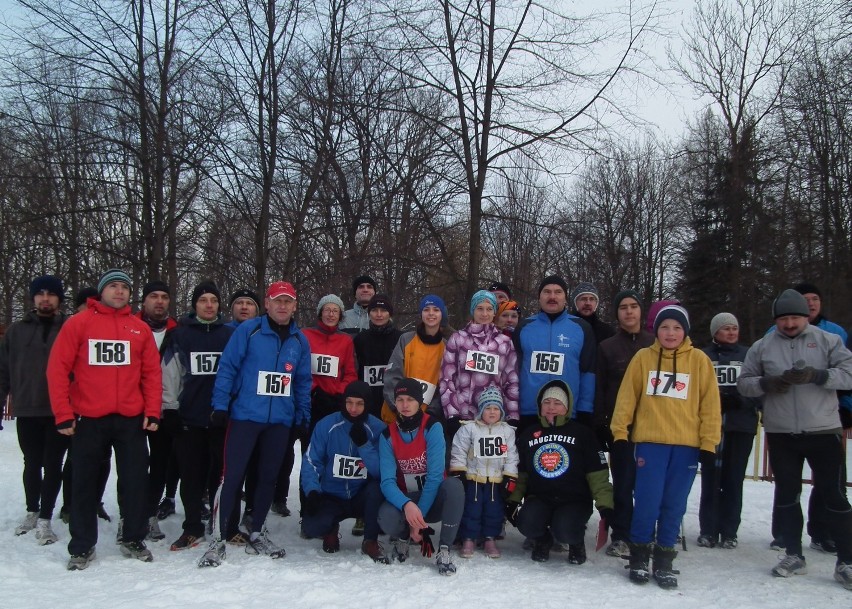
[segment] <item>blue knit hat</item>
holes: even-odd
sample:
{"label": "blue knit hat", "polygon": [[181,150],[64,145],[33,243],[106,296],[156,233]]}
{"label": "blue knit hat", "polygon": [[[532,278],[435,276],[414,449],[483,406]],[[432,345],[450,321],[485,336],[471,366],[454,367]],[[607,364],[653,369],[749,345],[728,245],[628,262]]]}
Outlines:
{"label": "blue knit hat", "polygon": [[420,301],[419,306],[419,310],[421,314],[427,306],[435,306],[441,311],[441,326],[444,327],[448,326],[448,312],[445,303],[441,297],[433,294],[426,294]]}
{"label": "blue knit hat", "polygon": [[664,320],[671,319],[676,321],[681,325],[684,330],[685,335],[689,335],[690,327],[689,317],[686,309],[679,305],[667,305],[661,309],[657,314],[654,321],[653,328],[654,334],[656,335],[659,327]]}
{"label": "blue knit hat", "polygon": [[61,303],[64,299],[64,287],[61,279],[52,275],[44,275],[33,279],[30,285],[29,290],[30,297],[32,298],[42,291],[46,291],[57,296]]}
{"label": "blue knit hat", "polygon": [[505,413],[502,395],[498,387],[492,384],[483,390],[478,399],[478,408],[477,419],[481,419],[484,409],[491,406],[495,406],[499,408],[501,412],[501,420],[505,419]]}
{"label": "blue knit hat", "polygon": [[119,281],[125,283],[128,287],[128,289],[132,289],[132,283],[128,274],[119,269],[108,269],[102,276],[97,286],[98,294],[100,295],[105,287],[112,282]]}
{"label": "blue knit hat", "polygon": [[473,296],[471,300],[470,311],[471,316],[473,316],[475,309],[481,302],[485,301],[489,302],[495,315],[497,310],[497,302],[493,293],[486,290],[478,290]]}

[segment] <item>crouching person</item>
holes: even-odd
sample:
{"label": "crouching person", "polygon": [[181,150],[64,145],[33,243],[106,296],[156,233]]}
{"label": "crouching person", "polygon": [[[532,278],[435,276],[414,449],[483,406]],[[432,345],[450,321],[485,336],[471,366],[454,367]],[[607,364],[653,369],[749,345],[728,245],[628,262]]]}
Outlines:
{"label": "crouching person", "polygon": [[[533,540],[532,561],[547,562],[554,542],[569,545],[568,563],[580,565],[586,561],[584,538],[586,525],[593,510],[593,500],[603,519],[612,520],[613,495],[606,458],[592,429],[571,419],[573,397],[569,386],[563,380],[553,380],[542,387],[537,396],[539,422],[527,427],[518,438],[519,472],[517,485],[507,502],[506,515],[524,536]],[[523,506],[518,507],[523,498]]]}
{"label": "crouching person", "polygon": [[434,532],[427,523],[442,521],[436,560],[440,575],[452,575],[457,570],[451,558],[449,549],[456,537],[464,506],[464,490],[461,481],[456,478],[445,479],[446,446],[441,425],[421,410],[423,396],[420,382],[411,378],[403,378],[394,389],[394,402],[396,409],[396,421],[385,430],[379,440],[381,487],[385,500],[379,511],[379,524],[382,530],[388,533],[393,544],[392,555],[400,562],[407,560],[411,541],[420,546],[422,555],[430,558],[435,548],[431,538]]}
{"label": "crouching person", "polygon": [[383,499],[378,480],[379,474],[378,439],[386,425],[368,413],[372,393],[370,386],[362,381],[354,381],[345,386],[343,410],[322,418],[314,429],[307,452],[303,457],[300,480],[304,497],[301,508],[303,533],[312,538],[323,537],[323,550],[328,553],[339,552],[339,522],[352,517],[362,518],[365,523],[362,551],[376,562],[385,564],[389,562],[379,541],[378,511]]}

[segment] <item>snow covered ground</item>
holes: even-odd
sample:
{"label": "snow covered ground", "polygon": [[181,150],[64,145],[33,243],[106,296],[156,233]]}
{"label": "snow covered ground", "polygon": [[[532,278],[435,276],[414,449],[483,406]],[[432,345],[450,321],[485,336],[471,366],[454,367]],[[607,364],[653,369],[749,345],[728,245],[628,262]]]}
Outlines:
{"label": "snow covered ground", "polygon": [[[406,564],[376,565],[358,551],[361,541],[349,535],[352,521],[343,522],[340,554],[323,554],[320,541],[299,539],[297,517],[282,518],[271,513],[268,524],[273,538],[287,548],[287,558],[276,560],[246,555],[241,548],[229,547],[225,565],[214,569],[197,569],[196,562],[204,548],[170,553],[167,545],[180,535],[181,512],[161,523],[167,540],[150,544],[155,562],[146,564],[121,556],[114,542],[116,524],[101,521],[96,561],[85,572],[66,572],[68,529],[58,518],[53,523],[61,541],[48,547],[37,546],[32,532],[16,538],[12,531],[25,512],[21,480],[22,463],[12,420],[0,434],[0,497],[0,555],[5,560],[0,582],[0,606],[6,609],[193,608],[367,608],[500,607],[525,608],[605,607],[704,608],[762,608],[849,607],[852,594],[832,580],[834,557],[805,549],[810,574],[786,579],[772,578],[768,572],[777,561],[777,553],[768,549],[772,484],[746,480],[745,505],[738,548],[731,551],[696,547],[699,479],[691,496],[685,524],[689,550],[680,554],[675,564],[681,571],[678,589],[664,592],[652,582],[641,588],[629,582],[621,560],[593,552],[596,515],[587,532],[588,563],[569,567],[565,554],[552,554],[548,564],[533,563],[521,548],[521,536],[512,528],[502,545],[503,559],[490,560],[480,554],[469,560],[456,558],[458,573],[452,577],[440,577],[432,561],[413,554]],[[113,480],[108,486],[106,505],[111,515],[117,513]],[[802,493],[805,502],[810,486]]]}

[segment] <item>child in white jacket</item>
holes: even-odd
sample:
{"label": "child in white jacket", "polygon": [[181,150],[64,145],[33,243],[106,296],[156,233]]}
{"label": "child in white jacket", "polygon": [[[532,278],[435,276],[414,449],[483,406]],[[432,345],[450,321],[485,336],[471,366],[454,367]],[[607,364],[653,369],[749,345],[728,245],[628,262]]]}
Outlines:
{"label": "child in white jacket", "polygon": [[477,539],[484,539],[484,553],[491,558],[499,558],[501,554],[495,541],[503,526],[505,498],[513,491],[518,471],[518,454],[515,442],[515,429],[505,422],[502,393],[496,386],[491,385],[481,392],[478,402],[478,412],[474,421],[464,423],[453,439],[450,468],[450,474],[465,480],[465,505],[460,531],[463,542],[460,557],[469,558],[473,555]]}

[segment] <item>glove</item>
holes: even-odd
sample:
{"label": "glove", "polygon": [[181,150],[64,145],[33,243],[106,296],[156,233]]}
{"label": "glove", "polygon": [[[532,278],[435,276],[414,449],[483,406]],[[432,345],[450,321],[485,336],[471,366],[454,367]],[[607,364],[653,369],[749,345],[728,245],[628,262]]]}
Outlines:
{"label": "glove", "polygon": [[602,521],[604,521],[607,527],[610,527],[614,519],[614,509],[605,507],[600,509],[599,510],[600,517]]}
{"label": "glove", "polygon": [[310,516],[315,515],[319,510],[322,501],[322,497],[321,493],[315,490],[311,490],[305,497],[302,502],[301,508],[302,514]]}
{"label": "glove", "polygon": [[611,456],[613,461],[617,461],[620,463],[624,463],[632,459],[631,449],[628,441],[624,440],[616,440],[611,446]]}
{"label": "glove", "polygon": [[435,550],[434,545],[430,536],[435,534],[435,530],[430,527],[419,530],[422,539],[420,543],[421,547],[421,553],[423,556],[428,558],[432,556]]}
{"label": "glove", "polygon": [[295,422],[293,429],[296,438],[302,441],[305,446],[310,439],[310,432],[309,422],[303,420]]}
{"label": "glove", "polygon": [[350,438],[356,446],[362,446],[367,443],[368,439],[366,427],[364,423],[360,421],[357,421],[352,424],[349,434]]}
{"label": "glove", "polygon": [[775,393],[787,393],[791,384],[791,383],[783,378],[783,376],[764,376],[760,378],[759,383],[764,392],[768,394]]}
{"label": "glove", "polygon": [[511,501],[507,501],[505,507],[505,512],[506,520],[511,524],[517,528],[517,518],[518,512],[520,505],[518,502]]}
{"label": "glove", "polygon": [[702,476],[707,472],[709,473],[715,469],[717,456],[715,452],[705,450],[701,450],[699,456],[699,461],[701,465],[701,470]]}
{"label": "glove", "polygon": [[793,368],[785,371],[780,377],[788,383],[796,385],[807,384],[812,383],[818,385],[824,385],[828,379],[828,371],[824,369],[816,369],[810,366],[799,369]]}
{"label": "glove", "polygon": [[508,499],[515,490],[516,486],[516,479],[508,476],[504,476],[503,480],[500,486],[500,492],[504,500],[508,500]]}

